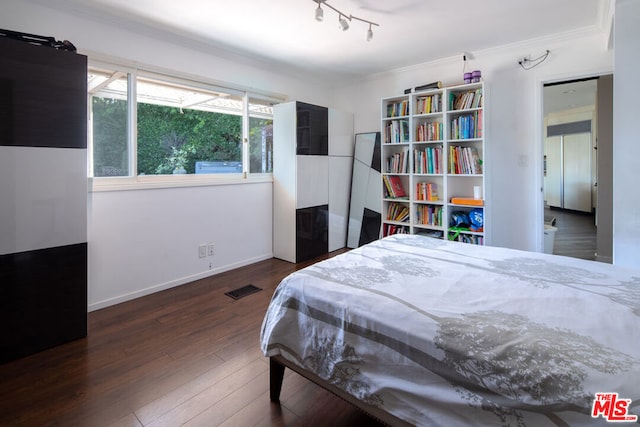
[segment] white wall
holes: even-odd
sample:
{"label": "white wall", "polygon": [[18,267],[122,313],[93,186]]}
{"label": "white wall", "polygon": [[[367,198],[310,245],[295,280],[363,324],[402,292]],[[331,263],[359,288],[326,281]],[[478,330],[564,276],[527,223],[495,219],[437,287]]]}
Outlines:
{"label": "white wall", "polygon": [[[272,182],[261,183],[128,191],[89,193],[88,219],[89,285],[89,301],[92,309],[98,308],[144,295],[237,267],[272,257]],[[198,244],[215,243],[215,256],[198,258]]]}
{"label": "white wall", "polygon": [[[183,188],[100,192],[89,193],[88,221],[89,273],[88,289],[90,310],[96,309],[270,257],[272,252],[272,182]],[[56,10],[56,0],[47,1],[1,0],[0,28],[70,40],[83,53],[91,57],[116,57],[130,62],[227,83],[243,88],[268,93],[285,95],[291,99],[329,106],[329,88],[305,75],[303,80],[264,64],[226,52],[216,52],[215,47],[199,45],[192,49],[186,44],[178,45],[160,39],[157,34],[135,35],[119,25],[108,25],[93,18]],[[198,258],[197,245],[208,242],[216,243],[216,256],[202,259]]]}
{"label": "white wall", "polygon": [[[89,241],[89,305],[91,310],[271,256],[272,183],[254,183],[239,185],[91,193],[89,199],[88,233]],[[481,69],[487,85],[487,166],[489,170],[486,196],[493,201],[487,212],[488,240],[493,245],[542,251],[542,82],[609,73],[613,71],[613,55],[602,36],[586,33],[576,34],[472,53],[471,69]],[[56,0],[3,0],[0,27],[71,40],[83,54],[109,56],[266,92],[285,95],[293,99],[355,112],[355,133],[380,130],[380,98],[401,93],[406,88],[438,80],[446,84],[460,83],[463,58],[450,58],[373,76],[357,83],[331,91],[331,82],[319,82],[306,75],[298,77],[233,54],[220,52],[211,47],[172,44],[151,33],[147,36],[135,35],[125,28],[98,22],[91,17],[59,12],[55,8]],[[640,234],[639,196],[631,162],[638,157],[640,146],[634,139],[633,121],[637,115],[637,102],[629,97],[638,92],[637,69],[640,61],[633,45],[639,38],[639,29],[635,28],[640,2],[619,0],[616,12],[616,109],[628,111],[627,119],[616,118],[616,166],[615,263],[632,263],[637,257]],[[526,55],[535,57],[551,49],[550,59],[530,71],[523,71],[516,62]],[[216,244],[214,263],[209,270],[210,258],[197,258],[197,244],[210,241]],[[621,200],[623,196],[632,200],[625,205]],[[636,89],[625,92],[620,87]]]}
{"label": "white wall", "polygon": [[598,177],[596,222],[597,226],[597,247],[596,260],[609,263],[613,263],[613,142],[613,75],[602,76],[598,81],[597,94],[597,142],[598,146],[597,159],[597,173]]}
{"label": "white wall", "polygon": [[[491,201],[487,209],[485,221],[488,229],[487,242],[492,245],[528,250],[541,251],[543,246],[542,174],[542,83],[547,82],[612,72],[613,55],[603,37],[594,33],[577,33],[518,45],[499,47],[472,53],[471,70],[481,69],[487,90],[486,119],[486,143],[487,199]],[[355,133],[380,130],[380,98],[403,93],[404,89],[439,80],[445,85],[462,83],[463,60],[461,56],[380,74],[340,90],[336,95],[336,107],[355,112]],[[529,55],[534,58],[544,53],[548,48],[551,52],[548,59],[540,65],[527,72],[518,66],[518,60]]]}
{"label": "white wall", "polygon": [[640,117],[640,107],[638,103],[638,95],[640,91],[640,80],[637,73],[640,68],[640,52],[637,45],[640,40],[640,0],[616,0],[614,37],[615,49],[614,101],[613,175],[613,258],[614,264],[625,265],[637,268],[640,251],[640,189],[638,175],[638,159],[640,159],[640,137],[638,131],[638,117]]}

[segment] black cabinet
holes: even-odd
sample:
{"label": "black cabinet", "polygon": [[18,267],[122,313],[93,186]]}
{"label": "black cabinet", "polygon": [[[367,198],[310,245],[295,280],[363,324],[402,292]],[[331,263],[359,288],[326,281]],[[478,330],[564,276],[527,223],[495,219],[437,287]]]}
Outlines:
{"label": "black cabinet", "polygon": [[328,108],[300,102],[296,102],[296,112],[297,122],[296,124],[297,140],[296,151],[297,155],[328,155]]}
{"label": "black cabinet", "polygon": [[2,336],[0,343],[0,363],[28,355],[87,335],[87,243],[82,243],[5,255],[0,255],[0,317]]}
{"label": "black cabinet", "polygon": [[0,164],[3,178],[0,182],[0,329],[0,364],[87,335],[87,176],[86,171],[87,125],[87,60],[84,55],[0,37]]}
{"label": "black cabinet", "polygon": [[304,261],[344,247],[346,243],[350,182],[353,159],[353,115],[330,108],[294,101],[274,105],[273,230],[273,251],[275,257],[291,262]]}
{"label": "black cabinet", "polygon": [[317,257],[328,252],[329,209],[328,204],[296,209],[296,261],[304,261]]}
{"label": "black cabinet", "polygon": [[72,52],[58,50],[43,46],[36,46],[20,41],[0,37],[0,48],[2,52],[0,56],[0,145],[10,146],[87,148],[87,64],[86,57]]}

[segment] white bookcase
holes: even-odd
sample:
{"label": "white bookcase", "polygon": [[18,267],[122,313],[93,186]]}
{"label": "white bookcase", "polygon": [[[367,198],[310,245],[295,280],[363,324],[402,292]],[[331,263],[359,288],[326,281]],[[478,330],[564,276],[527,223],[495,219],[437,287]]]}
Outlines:
{"label": "white bookcase", "polygon": [[[489,206],[485,197],[486,182],[485,139],[484,109],[486,105],[484,83],[473,83],[463,85],[406,94],[381,99],[382,168],[383,192],[381,236],[399,233],[424,234],[477,244],[485,244],[487,210]],[[400,182],[406,195],[401,197],[389,192],[387,182]]]}

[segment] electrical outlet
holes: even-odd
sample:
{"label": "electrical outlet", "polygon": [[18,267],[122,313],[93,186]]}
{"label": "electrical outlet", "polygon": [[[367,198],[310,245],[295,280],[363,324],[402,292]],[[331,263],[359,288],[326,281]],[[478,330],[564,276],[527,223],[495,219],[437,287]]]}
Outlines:
{"label": "electrical outlet", "polygon": [[215,245],[212,243],[208,243],[207,246],[207,256],[213,256],[214,254]]}
{"label": "electrical outlet", "polygon": [[203,244],[202,244],[198,246],[199,254],[199,258],[203,258],[207,256],[207,245]]}

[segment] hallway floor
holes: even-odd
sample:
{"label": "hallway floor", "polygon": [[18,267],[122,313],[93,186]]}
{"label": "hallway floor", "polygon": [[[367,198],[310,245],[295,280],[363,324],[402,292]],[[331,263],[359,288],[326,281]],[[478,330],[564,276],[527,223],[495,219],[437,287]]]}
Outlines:
{"label": "hallway floor", "polygon": [[558,229],[555,235],[554,248],[553,254],[591,260],[595,260],[596,248],[596,236],[595,215],[581,212],[552,208],[545,208],[545,222],[551,216],[556,217],[555,225]]}

